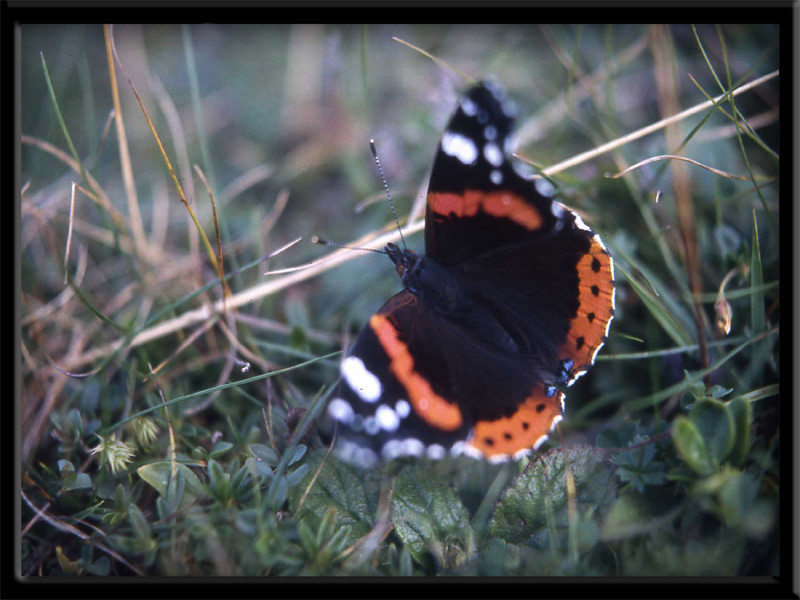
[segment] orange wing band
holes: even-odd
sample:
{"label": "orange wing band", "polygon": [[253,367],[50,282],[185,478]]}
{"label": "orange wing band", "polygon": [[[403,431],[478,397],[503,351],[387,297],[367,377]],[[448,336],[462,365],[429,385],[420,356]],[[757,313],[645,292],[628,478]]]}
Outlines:
{"label": "orange wing band", "polygon": [[418,373],[414,369],[414,361],[405,343],[399,339],[396,329],[385,315],[376,314],[371,317],[369,324],[390,359],[390,368],[392,372],[408,393],[410,403],[413,407],[417,416],[436,428],[448,431],[456,430],[462,425],[463,419],[460,409],[435,393],[428,382]]}
{"label": "orange wing band", "polygon": [[605,343],[609,324],[614,314],[614,287],[612,259],[596,236],[592,240],[589,253],[582,257],[577,266],[579,278],[579,306],[577,314],[571,321],[567,339],[560,351],[575,361],[574,371],[582,371],[593,363],[598,350]]}
{"label": "orange wing band", "polygon": [[451,214],[457,217],[473,217],[480,211],[497,218],[507,218],[532,231],[542,228],[543,220],[539,211],[518,195],[508,192],[496,192],[488,193],[476,190],[465,190],[463,194],[435,192],[429,194],[428,203],[434,213],[447,216]]}
{"label": "orange wing band", "polygon": [[476,423],[473,436],[469,442],[470,446],[488,458],[497,457],[497,458],[512,457],[521,450],[536,449],[546,440],[553,427],[561,420],[564,394],[558,391],[551,397],[547,397],[543,390],[532,393],[512,416],[491,421],[481,421]]}

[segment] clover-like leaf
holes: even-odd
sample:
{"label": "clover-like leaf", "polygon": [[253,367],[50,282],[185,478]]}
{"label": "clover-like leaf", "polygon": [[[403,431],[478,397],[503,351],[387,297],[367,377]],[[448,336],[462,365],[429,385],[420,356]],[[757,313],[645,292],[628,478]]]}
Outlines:
{"label": "clover-like leaf", "polygon": [[702,436],[709,454],[709,459],[717,465],[722,463],[734,447],[735,429],[733,418],[728,408],[723,402],[708,398],[704,398],[697,401],[692,407],[689,413],[689,417]]}
{"label": "clover-like leaf", "polygon": [[[170,494],[169,485],[171,478],[172,466],[170,461],[160,461],[141,466],[136,471],[142,479],[153,487],[165,498],[173,498]],[[180,505],[185,505],[192,502],[199,496],[203,494],[203,486],[199,479],[192,470],[185,465],[181,464],[177,464],[176,469],[181,472],[184,486]]]}
{"label": "clover-like leaf", "polygon": [[672,427],[672,434],[673,442],[680,456],[693,471],[702,475],[709,475],[713,470],[713,466],[704,439],[695,425],[691,420],[683,416],[679,416],[674,421]]}

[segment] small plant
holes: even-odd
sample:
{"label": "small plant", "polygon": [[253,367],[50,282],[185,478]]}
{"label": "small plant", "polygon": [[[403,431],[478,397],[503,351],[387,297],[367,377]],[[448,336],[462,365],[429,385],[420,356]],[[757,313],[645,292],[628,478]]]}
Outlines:
{"label": "small plant", "polygon": [[127,444],[113,437],[103,438],[103,436],[97,435],[100,441],[98,445],[90,449],[91,455],[99,455],[98,460],[101,468],[106,467],[114,475],[126,469],[128,464],[133,460],[135,453],[133,449]]}

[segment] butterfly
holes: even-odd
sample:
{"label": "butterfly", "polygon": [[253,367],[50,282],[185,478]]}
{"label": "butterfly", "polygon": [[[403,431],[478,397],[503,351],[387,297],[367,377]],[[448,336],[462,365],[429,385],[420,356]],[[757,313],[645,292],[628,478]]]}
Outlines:
{"label": "butterfly", "polygon": [[563,416],[565,393],[560,389],[571,385],[592,366],[607,337],[616,306],[613,260],[599,236],[575,214],[535,184],[509,154],[515,107],[498,84],[482,81],[462,96],[443,134],[434,158],[427,195],[424,255],[389,243],[385,249],[404,287],[371,317],[342,361],[340,385],[327,407],[327,418],[336,424],[338,455],[366,467],[405,455],[436,459],[461,453],[495,462],[517,458],[539,448]]}

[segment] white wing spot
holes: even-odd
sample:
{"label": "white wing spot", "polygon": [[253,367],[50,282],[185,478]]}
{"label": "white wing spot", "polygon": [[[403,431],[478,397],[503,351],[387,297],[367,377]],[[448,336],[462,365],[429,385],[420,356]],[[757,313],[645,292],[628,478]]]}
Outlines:
{"label": "white wing spot", "polygon": [[503,162],[504,158],[502,153],[499,147],[494,143],[487,143],[483,149],[483,153],[485,158],[491,165],[495,167],[499,167]]}
{"label": "white wing spot", "polygon": [[411,408],[409,402],[405,400],[401,399],[396,402],[395,406],[395,410],[398,416],[402,419],[406,418],[410,414]]}
{"label": "white wing spot", "polygon": [[363,400],[371,403],[377,401],[380,397],[382,393],[382,386],[379,379],[373,374],[367,370],[362,360],[354,356],[350,356],[343,361],[341,368],[343,377],[351,389]]}
{"label": "white wing spot", "polygon": [[421,456],[426,450],[425,444],[416,438],[407,438],[403,440],[390,440],[385,443],[381,450],[381,454],[385,460],[389,460],[404,456]]}
{"label": "white wing spot", "polygon": [[370,449],[361,446],[356,443],[346,440],[341,440],[337,445],[337,454],[345,461],[358,464],[365,468],[370,468],[376,465],[378,461],[378,455]]}
{"label": "white wing spot", "polygon": [[395,411],[387,405],[380,405],[376,412],[376,418],[380,427],[385,430],[391,432],[397,430],[400,423],[400,419]]}
{"label": "white wing spot", "polygon": [[399,451],[400,453],[401,442],[398,440],[390,440],[385,443],[381,449],[381,453],[382,457],[386,460],[391,460],[400,456]]}
{"label": "white wing spot", "polygon": [[464,97],[460,104],[462,110],[466,116],[471,117],[477,115],[477,106],[472,100],[467,97]]}
{"label": "white wing spot", "polygon": [[429,459],[436,460],[440,460],[446,456],[446,450],[442,445],[438,444],[433,444],[428,447],[426,451],[426,455]]}
{"label": "white wing spot", "polygon": [[534,184],[538,192],[542,195],[549,198],[553,196],[555,192],[555,188],[552,183],[542,177],[541,179],[535,180]]}
{"label": "white wing spot", "polygon": [[466,443],[463,441],[459,441],[454,443],[450,450],[450,455],[456,457],[465,452]]}
{"label": "white wing spot", "polygon": [[354,413],[353,409],[348,402],[340,398],[335,398],[328,404],[328,413],[330,417],[339,422],[350,423],[354,417]]}
{"label": "white wing spot", "polygon": [[468,444],[464,444],[459,450],[459,453],[469,456],[476,459],[483,459],[485,455],[481,451],[474,447]]}
{"label": "white wing spot", "polygon": [[447,154],[456,158],[465,165],[471,165],[476,162],[478,155],[478,149],[472,140],[460,134],[449,131],[444,133],[441,144],[443,151]]}
{"label": "white wing spot", "polygon": [[380,430],[380,424],[375,416],[371,416],[366,418],[364,426],[364,430],[367,435],[373,435],[377,434]]}
{"label": "white wing spot", "polygon": [[420,440],[413,438],[408,438],[402,442],[402,451],[403,455],[415,456],[419,456],[423,453],[425,449],[425,445]]}
{"label": "white wing spot", "polygon": [[[511,161],[512,166],[517,174],[523,179],[530,180],[533,176],[535,174],[533,168],[529,165],[523,162],[519,161]],[[511,150],[507,150],[507,153],[511,154]]]}

